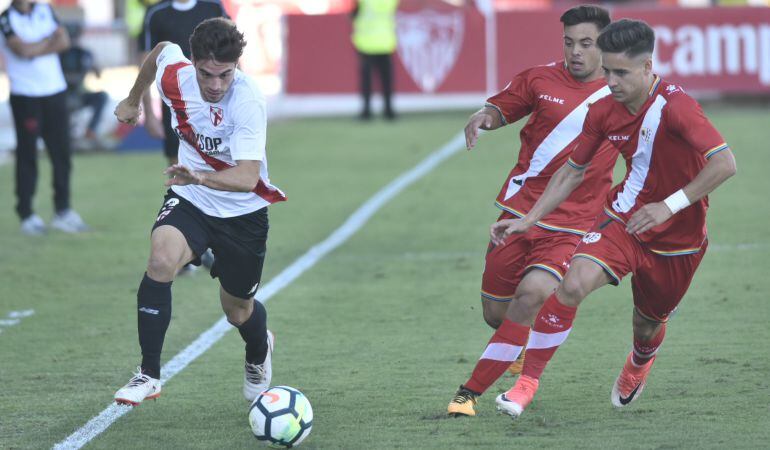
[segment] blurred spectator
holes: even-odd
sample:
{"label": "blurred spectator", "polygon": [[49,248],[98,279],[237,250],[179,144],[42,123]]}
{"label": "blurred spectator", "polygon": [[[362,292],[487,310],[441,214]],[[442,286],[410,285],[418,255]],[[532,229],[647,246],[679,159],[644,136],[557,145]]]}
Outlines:
{"label": "blurred spectator", "polygon": [[[190,53],[189,38],[197,25],[204,20],[215,17],[227,17],[224,8],[218,0],[164,0],[148,8],[145,15],[142,32],[139,37],[139,49],[146,56],[159,42],[168,41],[179,45],[187,59],[191,57]],[[162,125],[156,114],[148,91],[143,98],[143,108],[145,115],[145,126],[149,134],[156,138],[164,140],[164,152],[170,165],[176,164],[179,142],[177,135],[171,127],[171,111],[164,103],[162,107]]]}
{"label": "blurred spectator", "polygon": [[23,0],[13,0],[10,7],[0,15],[0,30],[4,37],[3,52],[10,81],[10,103],[14,120],[17,141],[16,156],[16,176],[15,185],[17,200],[16,210],[21,220],[21,232],[31,235],[43,235],[46,231],[46,223],[32,210],[32,201],[37,182],[37,140],[40,135],[43,139],[53,167],[53,179],[55,215],[50,225],[65,232],[74,233],[88,230],[87,226],[76,212],[70,208],[70,185],[71,163],[69,127],[69,117],[66,98],[66,84],[57,53],[69,48],[70,40],[65,30],[59,23],[50,5]]}
{"label": "blurred spectator", "polygon": [[82,31],[79,25],[69,25],[67,29],[73,42],[71,47],[59,55],[62,68],[67,85],[68,109],[72,112],[89,107],[92,111],[91,117],[87,126],[82,140],[75,142],[75,148],[85,150],[104,149],[105,145],[99,138],[97,134],[97,129],[102,116],[102,112],[108,98],[107,93],[103,91],[92,92],[85,88],[84,81],[87,74],[92,72],[99,78],[100,70],[96,64],[92,52],[80,46],[78,41]]}
{"label": "blurred spectator", "polygon": [[391,120],[396,117],[392,107],[393,75],[392,56],[396,49],[396,28],[395,17],[398,5],[398,0],[359,0],[352,14],[353,20],[353,29],[352,40],[360,59],[360,85],[363,107],[360,117],[363,121],[371,119],[371,101],[372,69],[377,70],[382,88],[384,104],[384,114],[386,118]]}

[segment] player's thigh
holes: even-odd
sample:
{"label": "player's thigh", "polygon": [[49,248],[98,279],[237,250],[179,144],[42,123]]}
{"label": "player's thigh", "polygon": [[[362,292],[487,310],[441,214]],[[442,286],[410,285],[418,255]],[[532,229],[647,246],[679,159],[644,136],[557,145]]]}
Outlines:
{"label": "player's thigh", "polygon": [[152,229],[151,240],[151,251],[148,266],[148,272],[150,276],[158,281],[165,281],[152,277],[154,275],[172,279],[176,273],[183,265],[195,260],[199,261],[198,257],[208,248],[209,239],[205,216],[194,206],[171,191],[168,191]]}
{"label": "player's thigh", "polygon": [[212,277],[218,278],[223,289],[232,296],[243,299],[249,299],[253,297],[261,281],[262,271],[266,253],[266,244],[269,227],[268,223],[267,208],[241,216],[225,219],[217,219],[211,244],[215,259],[211,272]]}
{"label": "player's thigh", "polygon": [[641,248],[638,242],[631,236],[626,233],[624,225],[616,221],[610,219],[603,221],[597,221],[591,231],[584,236],[576,249],[567,272],[557,291],[558,298],[567,305],[578,306],[588,294],[606,284],[617,285],[626,274],[634,271],[639,264]]}
{"label": "player's thigh", "polygon": [[645,262],[634,274],[632,278],[632,287],[635,307],[637,312],[648,319],[664,323],[676,309],[686,293],[697,269],[705,254],[707,245],[705,243],[700,252],[691,255],[669,256],[663,256],[648,252]]}

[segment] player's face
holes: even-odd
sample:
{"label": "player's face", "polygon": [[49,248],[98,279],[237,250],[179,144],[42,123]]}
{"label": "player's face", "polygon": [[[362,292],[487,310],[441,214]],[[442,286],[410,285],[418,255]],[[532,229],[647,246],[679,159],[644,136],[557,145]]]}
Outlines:
{"label": "player's face", "polygon": [[651,54],[642,54],[631,58],[624,53],[603,53],[602,65],[605,78],[610,89],[614,99],[625,104],[634,103],[646,97],[652,70]]}
{"label": "player's face", "polygon": [[211,59],[212,60],[193,61],[193,64],[196,69],[196,77],[201,91],[201,95],[205,101],[212,103],[218,102],[222,99],[232,83],[234,76],[236,67],[236,63],[224,63]]}
{"label": "player's face", "polygon": [[601,57],[601,53],[596,43],[600,31],[594,23],[582,23],[576,25],[564,27],[564,55],[568,70],[575,78],[581,80],[600,76]]}

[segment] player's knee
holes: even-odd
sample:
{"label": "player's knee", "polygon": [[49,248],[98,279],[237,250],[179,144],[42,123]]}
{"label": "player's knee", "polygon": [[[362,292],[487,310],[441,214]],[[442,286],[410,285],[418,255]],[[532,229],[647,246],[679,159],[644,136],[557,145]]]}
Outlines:
{"label": "player's knee", "polygon": [[540,309],[544,303],[546,297],[532,293],[525,293],[516,297],[514,301],[517,303],[517,306],[523,315],[534,319]]}
{"label": "player's knee", "polygon": [[508,302],[493,302],[482,298],[482,305],[483,317],[485,321],[491,328],[496,329],[501,325],[505,317],[505,312]]}
{"label": "player's knee", "polygon": [[568,273],[561,283],[556,293],[557,297],[561,303],[570,306],[578,306],[583,299],[587,296],[590,291],[589,290],[578,276],[572,276]]}
{"label": "player's knee", "polygon": [[652,340],[658,333],[664,322],[657,321],[644,317],[635,310],[634,309],[633,322],[634,338],[646,341]]}
{"label": "player's knee", "polygon": [[147,272],[152,279],[160,281],[169,281],[174,278],[175,275],[178,268],[178,263],[177,259],[163,252],[152,252],[148,261]]}

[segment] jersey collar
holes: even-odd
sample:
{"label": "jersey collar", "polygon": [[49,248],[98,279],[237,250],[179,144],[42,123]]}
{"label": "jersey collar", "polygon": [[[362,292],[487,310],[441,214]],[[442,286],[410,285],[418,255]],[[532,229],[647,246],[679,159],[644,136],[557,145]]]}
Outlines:
{"label": "jersey collar", "polygon": [[182,11],[186,11],[190,10],[196,6],[197,2],[197,0],[189,0],[188,2],[184,3],[183,3],[176,1],[172,1],[172,7],[176,10]]}

